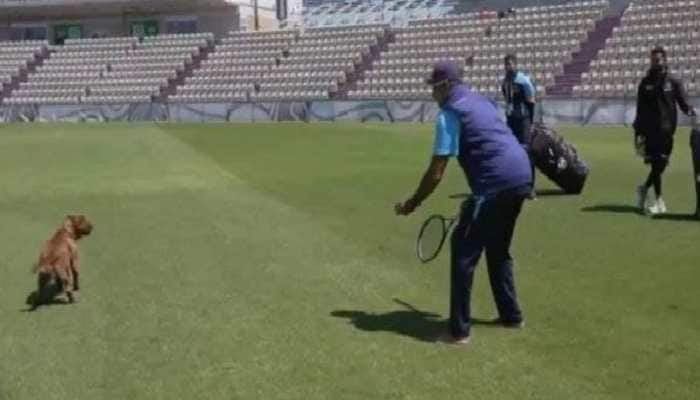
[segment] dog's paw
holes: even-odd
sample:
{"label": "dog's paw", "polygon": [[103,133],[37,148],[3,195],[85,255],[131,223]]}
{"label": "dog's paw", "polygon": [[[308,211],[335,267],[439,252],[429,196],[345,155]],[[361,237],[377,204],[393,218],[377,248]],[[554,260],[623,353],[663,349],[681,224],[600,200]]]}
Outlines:
{"label": "dog's paw", "polygon": [[54,295],[53,302],[55,303],[66,304],[72,301],[67,293],[62,293],[55,296]]}
{"label": "dog's paw", "polygon": [[72,303],[78,303],[79,301],[79,296],[78,292],[71,292],[68,294],[69,302]]}

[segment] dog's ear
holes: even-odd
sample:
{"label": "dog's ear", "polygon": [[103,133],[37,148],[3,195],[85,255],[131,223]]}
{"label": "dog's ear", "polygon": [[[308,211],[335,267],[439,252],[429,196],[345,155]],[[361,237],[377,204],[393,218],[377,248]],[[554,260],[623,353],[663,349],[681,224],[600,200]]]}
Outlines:
{"label": "dog's ear", "polygon": [[92,223],[88,220],[86,216],[82,214],[75,216],[74,224],[76,231],[79,231],[83,235],[90,234],[93,228]]}
{"label": "dog's ear", "polygon": [[75,216],[74,222],[76,225],[77,226],[83,227],[89,225],[89,221],[87,219],[85,215],[80,214]]}

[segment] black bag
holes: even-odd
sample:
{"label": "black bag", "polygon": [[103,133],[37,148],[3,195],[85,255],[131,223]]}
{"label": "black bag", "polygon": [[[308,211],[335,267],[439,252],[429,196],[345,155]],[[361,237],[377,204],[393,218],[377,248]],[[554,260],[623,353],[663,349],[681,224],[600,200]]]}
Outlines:
{"label": "black bag", "polygon": [[541,123],[534,123],[531,129],[530,156],[535,165],[539,170],[567,193],[572,194],[581,194],[590,168],[579,156],[575,148],[552,129]]}
{"label": "black bag", "polygon": [[691,149],[693,162],[694,179],[696,194],[696,213],[700,211],[700,128],[696,127],[691,131],[690,142]]}

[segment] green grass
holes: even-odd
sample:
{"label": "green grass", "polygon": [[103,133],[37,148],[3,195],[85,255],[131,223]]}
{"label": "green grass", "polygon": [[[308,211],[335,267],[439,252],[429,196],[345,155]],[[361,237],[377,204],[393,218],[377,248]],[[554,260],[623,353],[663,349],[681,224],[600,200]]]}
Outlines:
{"label": "green grass", "polygon": [[[583,196],[543,196],[525,205],[512,250],[517,260],[516,279],[528,326],[520,332],[476,325],[469,348],[459,349],[434,344],[429,339],[443,328],[448,308],[448,253],[426,267],[416,261],[413,248],[417,227],[429,213],[454,213],[459,203],[447,196],[467,191],[456,162],[435,195],[411,218],[393,216],[393,204],[412,193],[428,160],[432,138],[431,125],[312,124],[202,125],[58,124],[54,125],[8,125],[0,128],[0,330],[0,399],[511,399],[695,399],[700,391],[700,301],[697,296],[700,223],[679,218],[654,220],[631,213],[634,190],[647,171],[633,155],[629,130],[618,128],[560,128],[590,163],[593,170]],[[69,212],[83,212],[93,219],[96,231],[82,243],[83,265],[81,302],[75,305],[45,307],[34,313],[25,313],[23,301],[36,282],[29,271],[41,244]],[[686,132],[681,132],[665,182],[666,200],[672,213],[689,213],[694,203]],[[475,317],[490,318],[496,314],[482,265],[477,271],[473,304]],[[539,177],[540,189],[553,188],[546,178]],[[424,313],[414,312],[394,300],[399,299]]]}

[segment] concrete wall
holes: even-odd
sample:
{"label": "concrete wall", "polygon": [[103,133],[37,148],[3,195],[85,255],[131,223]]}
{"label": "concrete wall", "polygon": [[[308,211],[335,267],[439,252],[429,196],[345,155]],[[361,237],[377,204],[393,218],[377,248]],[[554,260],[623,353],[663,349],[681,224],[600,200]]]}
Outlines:
{"label": "concrete wall", "polygon": [[[258,14],[258,18],[259,30],[268,30],[277,29],[279,26],[279,22],[276,18],[276,4],[275,0],[257,0]],[[254,8],[254,0],[235,0],[234,3],[238,6],[239,14],[240,26],[243,30],[250,31],[255,31]]]}
{"label": "concrete wall", "polygon": [[[477,11],[486,8],[494,10],[504,10],[511,7],[517,8],[519,7],[544,6],[571,3],[576,0],[459,0],[456,8],[464,12]],[[620,12],[629,4],[631,0],[609,0],[611,11],[616,12]]]}
{"label": "concrete wall", "polygon": [[0,24],[0,41],[10,40],[10,29],[8,25],[4,24]]}
{"label": "concrete wall", "polygon": [[[149,15],[129,15],[97,18],[54,19],[48,20],[39,18],[23,22],[15,25],[42,25],[47,27],[48,39],[53,41],[55,25],[78,24],[82,25],[82,34],[84,38],[89,38],[96,34],[103,36],[124,36],[129,35],[131,21],[148,20],[157,20],[159,24],[159,31],[167,34],[166,21],[171,18],[191,17],[197,20],[198,30],[202,32],[212,32],[218,37],[224,36],[231,30],[239,30],[239,19],[238,10],[234,7],[229,7],[218,11],[204,12],[180,15],[174,14],[165,15],[161,14]],[[12,21],[0,19],[0,40],[10,40]]]}
{"label": "concrete wall", "polygon": [[93,34],[99,34],[102,36],[124,36],[124,20],[119,17],[110,17],[108,18],[93,18],[75,19],[55,20],[47,21],[49,26],[48,31],[48,37],[50,42],[54,37],[54,28],[57,25],[72,24],[80,24],[82,27],[82,36],[85,38],[89,38],[93,36]]}
{"label": "concrete wall", "polygon": [[199,26],[200,31],[211,32],[217,37],[223,37],[230,31],[236,31],[240,30],[240,19],[237,9],[230,9],[225,11],[214,13],[202,13],[198,14]]}

